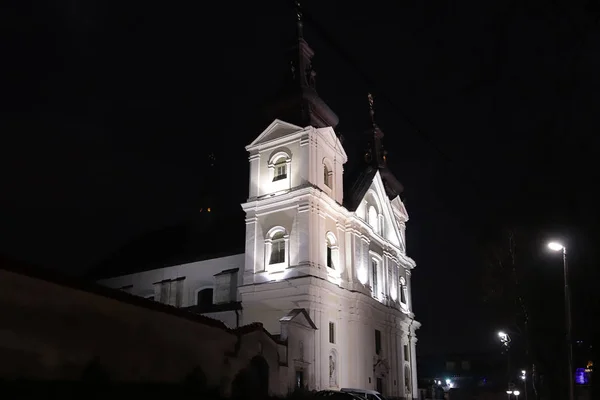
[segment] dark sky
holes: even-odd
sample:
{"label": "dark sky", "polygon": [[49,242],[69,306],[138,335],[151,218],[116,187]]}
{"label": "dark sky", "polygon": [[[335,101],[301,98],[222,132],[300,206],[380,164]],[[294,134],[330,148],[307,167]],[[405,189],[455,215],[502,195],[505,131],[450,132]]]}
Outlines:
{"label": "dark sky", "polygon": [[[317,53],[314,62],[319,93],[338,114],[348,153],[353,155],[363,144],[369,89],[376,95],[377,120],[384,132],[391,168],[406,187],[405,201],[410,217],[407,233],[409,255],[418,262],[413,279],[416,315],[423,323],[421,347],[428,350],[463,350],[486,346],[495,322],[480,303],[481,238],[513,223],[526,225],[541,245],[530,249],[553,272],[549,276],[560,294],[560,262],[539,250],[545,238],[557,233],[567,239],[573,257],[574,301],[584,312],[576,317],[585,320],[586,288],[596,264],[598,183],[599,78],[599,10],[577,0],[562,3],[478,0],[455,2],[411,1],[328,2],[304,1],[307,14],[306,38]],[[261,107],[274,94],[288,69],[284,51],[294,38],[294,12],[290,2],[273,0],[257,2],[217,2],[213,4],[180,5],[149,2],[60,1],[32,10],[13,8],[0,13],[10,38],[3,51],[2,123],[0,220],[2,224],[1,253],[65,273],[82,275],[133,239],[196,216],[203,191],[222,194],[217,208],[242,216],[238,205],[247,197],[247,155],[244,149],[266,126]],[[218,161],[218,184],[207,184],[207,155],[214,152]]]}

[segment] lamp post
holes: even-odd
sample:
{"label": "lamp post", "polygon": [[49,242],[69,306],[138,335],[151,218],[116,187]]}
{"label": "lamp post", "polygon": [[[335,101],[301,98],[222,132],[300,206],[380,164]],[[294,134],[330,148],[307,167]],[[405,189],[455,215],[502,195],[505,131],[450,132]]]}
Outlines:
{"label": "lamp post", "polygon": [[[510,352],[509,352],[511,340],[510,335],[503,331],[499,331],[498,336],[502,345],[506,347],[507,367],[507,377],[508,383],[510,386],[511,382],[511,378],[510,357]],[[510,398],[510,393],[509,396]]]}
{"label": "lamp post", "polygon": [[516,390],[514,391],[513,392],[513,393],[515,396],[517,400],[518,400],[518,396],[520,395],[520,391]]}
{"label": "lamp post", "polygon": [[511,390],[507,390],[506,392],[508,396],[508,399],[510,400],[511,394],[514,392]]}
{"label": "lamp post", "polygon": [[529,399],[528,398],[527,381],[527,372],[526,370],[522,370],[521,373],[521,379],[522,379],[524,384],[525,400]]}
{"label": "lamp post", "polygon": [[547,247],[551,250],[557,252],[562,250],[563,260],[564,287],[565,307],[566,339],[567,343],[568,361],[568,373],[569,395],[569,400],[574,400],[573,364],[572,346],[571,339],[571,312],[570,295],[568,283],[568,274],[567,251],[565,246],[558,242],[549,242]]}

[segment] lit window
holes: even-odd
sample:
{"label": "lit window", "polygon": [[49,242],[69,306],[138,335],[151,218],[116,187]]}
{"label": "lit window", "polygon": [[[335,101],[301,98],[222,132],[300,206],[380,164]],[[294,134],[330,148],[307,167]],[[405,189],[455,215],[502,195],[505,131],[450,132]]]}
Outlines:
{"label": "lit window", "polygon": [[277,264],[285,262],[285,240],[283,232],[279,232],[275,234],[272,237],[270,261],[269,264]]}
{"label": "lit window", "polygon": [[274,168],[274,176],[273,181],[276,181],[281,180],[287,178],[287,161],[285,158],[281,158],[275,163]]}

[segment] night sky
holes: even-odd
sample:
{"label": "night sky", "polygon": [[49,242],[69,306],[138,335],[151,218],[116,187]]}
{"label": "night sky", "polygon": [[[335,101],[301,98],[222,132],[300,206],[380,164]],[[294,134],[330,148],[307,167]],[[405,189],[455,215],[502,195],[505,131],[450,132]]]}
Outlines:
{"label": "night sky", "polygon": [[[410,218],[407,229],[408,253],[418,263],[413,275],[415,313],[423,325],[419,347],[424,352],[481,350],[489,347],[498,322],[482,301],[482,243],[508,225],[527,229],[530,247],[524,250],[536,260],[538,279],[550,289],[531,294],[539,298],[555,295],[561,305],[561,260],[542,249],[545,241],[554,234],[569,243],[576,332],[589,334],[588,320],[593,314],[598,235],[598,152],[600,68],[600,9],[585,1],[554,2],[490,1],[434,2],[428,1],[306,2],[305,37],[316,53],[317,91],[341,119],[338,129],[352,162],[365,144],[368,115],[367,91],[375,95],[376,120],[384,132],[389,165],[405,187],[405,202]],[[11,39],[3,45],[0,169],[1,254],[64,273],[83,276],[128,243],[156,231],[195,219],[207,193],[212,193],[214,211],[240,218],[231,231],[244,231],[240,204],[248,195],[247,145],[269,124],[261,110],[289,72],[285,51],[293,43],[295,31],[293,2],[271,0],[256,2],[220,2],[185,5],[150,2],[61,1],[32,10],[13,8],[2,12],[0,18]],[[560,307],[547,315],[556,324],[564,323]],[[209,168],[209,153],[216,157],[215,167]],[[218,233],[227,241],[226,226]]]}

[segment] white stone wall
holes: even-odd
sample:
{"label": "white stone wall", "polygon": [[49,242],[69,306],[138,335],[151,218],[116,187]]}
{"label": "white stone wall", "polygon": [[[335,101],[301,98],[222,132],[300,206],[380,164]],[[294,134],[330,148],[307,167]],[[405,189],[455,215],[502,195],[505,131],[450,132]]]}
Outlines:
{"label": "white stone wall", "polygon": [[[160,288],[154,283],[180,279],[179,285],[170,285],[172,289],[179,290],[181,294],[181,307],[196,305],[197,292],[204,289],[215,289],[216,274],[226,270],[238,268],[243,271],[244,259],[244,253],[230,256],[163,268],[132,274],[102,280],[98,282],[102,285],[116,289],[127,286],[132,286],[129,293],[143,297],[154,296],[159,301],[156,291]],[[230,301],[237,301],[237,292],[233,291]]]}
{"label": "white stone wall", "polygon": [[[230,291],[232,300],[242,301],[243,313],[225,312],[212,315],[229,325],[261,322],[270,333],[289,337],[285,372],[281,377],[283,386],[294,388],[297,369],[302,369],[307,387],[318,390],[348,387],[376,389],[377,374],[383,375],[383,391],[387,396],[416,397],[416,330],[419,326],[412,312],[411,271],[416,265],[406,254],[405,226],[408,216],[400,197],[391,201],[387,198],[381,178],[378,172],[355,213],[343,208],[343,166],[347,157],[332,128],[302,128],[276,120],[248,147],[250,168],[249,199],[242,207],[246,213],[246,241],[245,254],[167,268],[106,280],[103,284],[116,288],[132,285],[131,292],[140,295],[151,292],[153,282],[185,276],[183,305],[194,305],[196,291],[220,282],[222,289],[215,296],[221,303],[226,295],[226,278],[214,275],[231,268],[239,268],[237,293]],[[283,324],[279,320],[294,309],[305,308],[318,330]],[[287,178],[273,181],[274,160],[286,159]],[[284,256],[271,263],[273,246],[284,246]],[[375,329],[381,332],[381,354],[375,355]],[[333,268],[327,266],[328,239],[331,246]],[[329,341],[329,322],[334,322],[334,344]],[[325,184],[325,166],[331,173],[329,186]],[[303,348],[302,357],[298,346],[301,341]],[[404,344],[408,354],[406,362]],[[374,278],[373,260],[376,266]]]}
{"label": "white stone wall", "polygon": [[[355,214],[341,206],[343,164],[346,160],[341,145],[331,130],[285,126],[274,123],[246,149],[251,153],[251,188],[248,202],[243,205],[247,218],[246,259],[240,296],[245,309],[244,322],[259,321],[275,333],[281,328],[275,321],[291,309],[301,307],[306,308],[318,329],[315,333],[314,344],[315,362],[310,367],[310,388],[319,390],[345,387],[376,388],[376,374],[383,375],[383,391],[390,396],[412,397],[408,392],[417,382],[414,331],[419,325],[414,319],[411,307],[410,271],[416,264],[405,254],[405,224],[409,217],[400,199],[388,200],[380,176],[376,174],[372,184]],[[269,174],[268,160],[275,153],[289,150],[291,176],[288,190],[282,190]],[[286,255],[282,263],[270,265],[271,239],[274,229],[284,233]],[[332,170],[332,188],[324,184],[323,162]],[[328,237],[335,244],[332,248],[333,269],[327,266]],[[375,329],[381,332],[381,354],[375,355]],[[335,342],[330,344],[329,322],[334,322]],[[330,355],[335,362],[334,375],[330,376]],[[289,372],[290,385],[294,384],[294,372],[292,367]],[[407,371],[409,382],[407,389],[404,377]],[[405,343],[409,354],[405,362]],[[372,260],[376,261],[375,277]],[[264,179],[252,179],[259,174]],[[375,278],[377,289],[374,294]]]}

